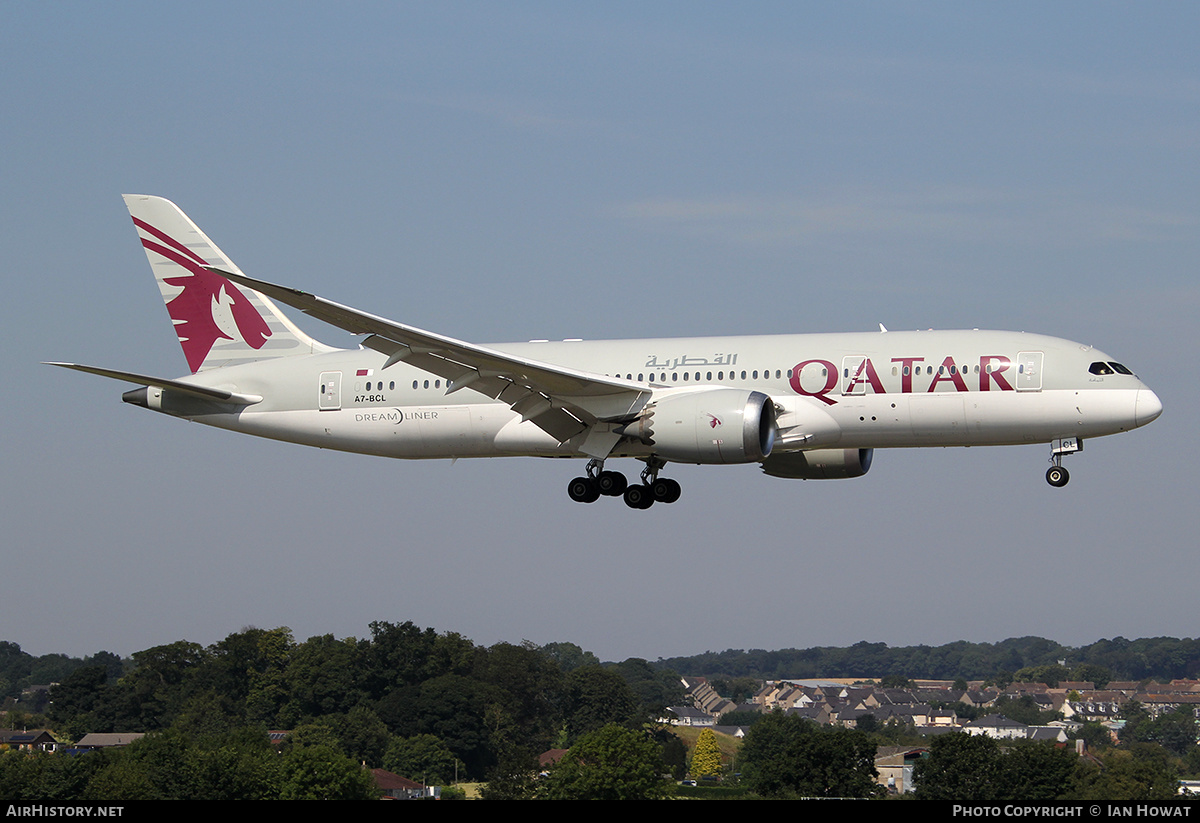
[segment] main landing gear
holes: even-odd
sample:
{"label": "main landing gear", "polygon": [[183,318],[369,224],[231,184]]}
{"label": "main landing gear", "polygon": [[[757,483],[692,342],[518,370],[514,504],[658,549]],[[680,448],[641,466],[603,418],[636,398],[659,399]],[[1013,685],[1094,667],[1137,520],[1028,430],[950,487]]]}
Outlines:
{"label": "main landing gear", "polygon": [[641,483],[629,485],[624,475],[618,472],[603,470],[604,460],[592,459],[587,463],[586,476],[574,478],[568,485],[568,495],[577,502],[588,503],[594,502],[601,496],[622,496],[629,507],[636,509],[647,509],[655,502],[672,503],[679,499],[681,492],[681,485],[673,479],[657,477],[659,470],[666,465],[665,461],[652,457],[646,459],[647,467],[641,472]]}
{"label": "main landing gear", "polygon": [[1066,486],[1070,478],[1069,472],[1062,466],[1062,458],[1066,455],[1081,451],[1083,447],[1083,440],[1079,438],[1063,438],[1052,442],[1052,452],[1050,460],[1052,466],[1046,471],[1046,480],[1052,486],[1058,488]]}

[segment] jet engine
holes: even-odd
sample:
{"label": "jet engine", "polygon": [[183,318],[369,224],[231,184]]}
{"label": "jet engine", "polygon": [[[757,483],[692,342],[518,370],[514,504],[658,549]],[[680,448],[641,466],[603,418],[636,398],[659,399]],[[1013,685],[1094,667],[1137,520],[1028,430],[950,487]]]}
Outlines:
{"label": "jet engine", "polygon": [[860,477],[868,473],[873,457],[873,448],[859,449],[820,449],[807,451],[778,453],[770,456],[763,463],[763,471],[770,476],[794,479],[840,479]]}
{"label": "jet engine", "polygon": [[653,447],[654,453],[669,461],[698,464],[728,464],[761,462],[770,455],[776,436],[776,415],[774,403],[769,396],[760,392],[729,388],[712,388],[661,395],[634,420],[618,430],[621,434]]}

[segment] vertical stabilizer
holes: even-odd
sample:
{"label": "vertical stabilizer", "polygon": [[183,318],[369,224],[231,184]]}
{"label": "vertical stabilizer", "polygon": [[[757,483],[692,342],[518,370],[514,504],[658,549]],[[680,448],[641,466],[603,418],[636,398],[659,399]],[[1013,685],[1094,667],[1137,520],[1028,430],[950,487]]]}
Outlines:
{"label": "vertical stabilizer", "polygon": [[194,372],[270,358],[322,352],[332,350],[299,330],[267,297],[249,289],[239,287],[205,268],[210,266],[241,274],[240,270],[174,203],[159,197],[143,195],[123,195],[134,222],[190,368]]}

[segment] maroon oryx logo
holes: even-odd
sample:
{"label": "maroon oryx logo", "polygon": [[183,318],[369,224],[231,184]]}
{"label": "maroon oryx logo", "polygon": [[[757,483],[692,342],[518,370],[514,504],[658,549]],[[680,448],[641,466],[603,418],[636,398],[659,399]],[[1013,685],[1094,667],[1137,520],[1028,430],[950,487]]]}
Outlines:
{"label": "maroon oryx logo", "polygon": [[175,322],[175,329],[192,373],[197,371],[218,339],[235,339],[218,325],[214,312],[219,311],[227,317],[231,316],[242,339],[252,348],[260,349],[271,335],[268,325],[244,294],[226,279],[207,270],[206,262],[183,244],[135,217],[133,221],[138,228],[162,242],[142,238],[143,246],[186,269],[191,274],[162,278],[165,283],[182,288],[181,292],[167,303],[168,314]]}

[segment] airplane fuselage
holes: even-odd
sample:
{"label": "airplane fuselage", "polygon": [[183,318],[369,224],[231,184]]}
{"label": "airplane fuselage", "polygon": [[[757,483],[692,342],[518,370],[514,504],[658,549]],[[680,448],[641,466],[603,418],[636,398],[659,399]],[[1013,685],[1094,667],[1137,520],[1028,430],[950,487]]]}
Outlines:
{"label": "airplane fuselage", "polygon": [[[642,383],[668,394],[724,386],[761,391],[775,402],[784,448],[788,429],[802,432],[804,449],[1006,445],[1101,436],[1130,430],[1153,420],[1162,409],[1157,397],[1134,375],[1116,372],[1109,356],[1089,346],[1036,334],[972,330],[543,342],[495,345],[491,348],[525,358]],[[188,376],[180,381],[261,396],[263,401],[247,407],[231,407],[152,387],[138,404],[214,426],[290,442],[359,453],[414,459],[528,455],[583,457],[574,440],[561,443],[501,403],[465,388],[448,394],[448,382],[401,362],[384,369],[384,355],[364,347],[234,366]],[[643,456],[653,452],[652,445],[623,441],[611,456]]]}

